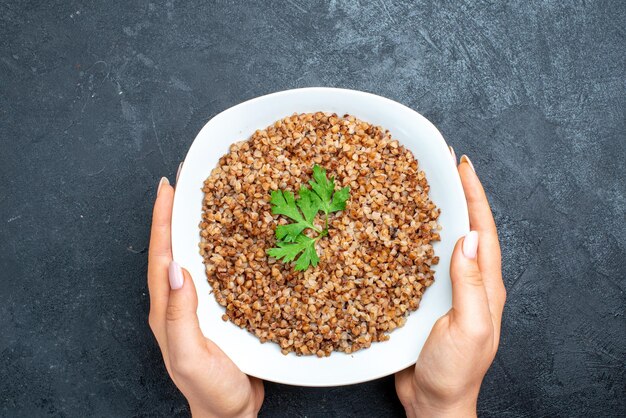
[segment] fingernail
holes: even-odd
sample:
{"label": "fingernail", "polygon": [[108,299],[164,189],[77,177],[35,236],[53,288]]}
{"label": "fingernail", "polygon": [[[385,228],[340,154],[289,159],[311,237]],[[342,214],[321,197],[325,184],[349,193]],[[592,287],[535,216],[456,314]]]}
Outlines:
{"label": "fingernail", "polygon": [[452,146],[449,146],[449,149],[454,162],[456,165],[457,159],[457,158],[454,150]]}
{"label": "fingernail", "polygon": [[157,192],[157,197],[159,193],[162,186],[162,185],[167,184],[169,185],[169,181],[166,177],[162,177],[158,185]]}
{"label": "fingernail", "polygon": [[176,176],[176,184],[178,183],[178,179],[183,165],[183,162],[181,162],[178,167],[177,173]]}
{"label": "fingernail", "polygon": [[462,251],[465,257],[471,259],[475,259],[477,254],[478,240],[478,232],[474,231],[471,231],[465,236],[462,247]]}
{"label": "fingernail", "polygon": [[469,165],[472,170],[472,171],[476,172],[474,167],[471,161],[467,155],[462,155],[460,161],[461,163],[465,162],[469,164]]}
{"label": "fingernail", "polygon": [[169,280],[171,289],[174,290],[182,288],[184,282],[184,278],[182,270],[179,264],[172,260],[169,266]]}

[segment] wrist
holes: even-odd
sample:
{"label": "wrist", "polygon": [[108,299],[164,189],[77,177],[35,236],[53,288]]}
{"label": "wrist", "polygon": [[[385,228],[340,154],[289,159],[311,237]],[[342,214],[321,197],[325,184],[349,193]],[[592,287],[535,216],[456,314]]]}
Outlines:
{"label": "wrist", "polygon": [[432,394],[423,393],[418,389],[414,397],[409,404],[404,405],[407,417],[412,418],[446,418],[450,417],[459,418],[472,418],[477,416],[477,404],[478,390],[468,390],[463,396],[448,396],[442,397]]}
{"label": "wrist", "polygon": [[408,418],[473,418],[477,416],[476,407],[476,401],[468,401],[461,403],[457,403],[449,405],[445,405],[429,402],[420,402],[418,401],[404,408]]}
{"label": "wrist", "polygon": [[[209,411],[203,408],[195,407],[190,404],[190,412],[192,418],[222,418],[226,416],[224,415],[216,414]],[[258,415],[258,411],[250,409],[251,410],[244,410],[229,416],[240,418],[256,418]]]}

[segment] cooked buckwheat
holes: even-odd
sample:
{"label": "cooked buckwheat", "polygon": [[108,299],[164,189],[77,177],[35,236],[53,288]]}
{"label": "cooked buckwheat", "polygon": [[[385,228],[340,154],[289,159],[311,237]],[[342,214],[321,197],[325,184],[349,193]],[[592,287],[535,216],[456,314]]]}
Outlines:
{"label": "cooked buckwheat", "polygon": [[[439,240],[438,209],[428,197],[429,186],[412,153],[393,139],[388,131],[350,116],[317,112],[286,117],[263,130],[257,130],[248,140],[234,144],[205,181],[200,248],[216,301],[227,309],[223,318],[255,334],[262,342],[273,341],[280,345],[283,354],[329,356],[333,350],[349,353],[389,339],[389,332],[403,325],[409,313],[417,309],[423,293],[434,280],[431,265],[438,264],[431,242]],[[345,210],[331,215],[329,235],[318,241],[319,265],[302,272],[294,271],[292,263],[285,264],[268,256],[266,250],[275,246],[275,226],[288,220],[271,214],[270,191],[279,189],[295,191],[310,180],[313,164],[320,165],[336,178],[336,189],[350,185],[351,194]]]}

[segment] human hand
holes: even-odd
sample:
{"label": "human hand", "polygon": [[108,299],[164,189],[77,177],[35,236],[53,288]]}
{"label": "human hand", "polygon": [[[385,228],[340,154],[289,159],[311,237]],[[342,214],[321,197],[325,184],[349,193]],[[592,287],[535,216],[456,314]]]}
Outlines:
{"label": "human hand", "polygon": [[186,398],[194,417],[243,417],[256,416],[263,402],[264,390],[262,380],[246,376],[213,342],[204,337],[200,329],[196,312],[197,306],[197,297],[195,287],[189,273],[172,260],[170,227],[174,193],[174,189],[164,177],[160,182],[154,207],[150,242],[148,268],[148,284],[150,296],[150,306],[149,323],[160,347],[166,368],[172,380]]}
{"label": "human hand", "polygon": [[[507,293],[502,280],[500,248],[495,223],[485,193],[470,161],[466,156],[462,156],[458,168],[468,205],[471,233],[458,240],[451,259],[450,273],[452,281],[452,309],[436,322],[425,344],[415,365],[396,374],[395,378],[397,394],[405,409],[408,417],[467,417],[476,416],[476,407],[478,395],[483,378],[494,358],[499,344],[501,317]],[[455,160],[454,151],[450,149]]]}

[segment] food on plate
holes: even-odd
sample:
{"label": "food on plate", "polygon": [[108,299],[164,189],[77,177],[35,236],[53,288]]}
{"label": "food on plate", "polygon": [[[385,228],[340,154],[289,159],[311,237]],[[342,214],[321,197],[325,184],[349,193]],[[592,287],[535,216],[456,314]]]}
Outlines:
{"label": "food on plate", "polygon": [[277,342],[284,354],[328,356],[334,351],[349,353],[368,347],[374,342],[388,340],[390,332],[404,324],[409,313],[416,310],[424,292],[434,281],[433,265],[439,263],[432,244],[440,239],[439,210],[429,198],[429,185],[413,154],[392,138],[389,131],[351,116],[317,112],[289,116],[253,133],[249,139],[232,145],[205,181],[200,246],[208,279],[217,302],[226,308],[223,318],[251,332],[263,342]]}

